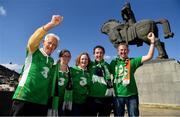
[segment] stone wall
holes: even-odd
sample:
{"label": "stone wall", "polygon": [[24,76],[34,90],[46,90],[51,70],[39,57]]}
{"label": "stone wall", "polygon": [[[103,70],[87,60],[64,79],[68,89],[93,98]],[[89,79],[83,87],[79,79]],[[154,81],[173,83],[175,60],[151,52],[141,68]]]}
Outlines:
{"label": "stone wall", "polygon": [[139,94],[140,104],[156,104],[169,105],[180,106],[180,63],[177,61],[173,59],[166,59],[164,60],[154,60],[144,64],[139,68],[136,71],[135,76],[138,88]]}

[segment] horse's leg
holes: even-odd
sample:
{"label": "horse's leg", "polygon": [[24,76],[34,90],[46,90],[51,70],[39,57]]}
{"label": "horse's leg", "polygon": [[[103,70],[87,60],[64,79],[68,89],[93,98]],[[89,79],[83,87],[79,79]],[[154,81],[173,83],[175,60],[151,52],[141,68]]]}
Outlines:
{"label": "horse's leg", "polygon": [[161,41],[157,38],[156,37],[155,45],[158,51],[158,55],[157,59],[164,59],[168,58],[167,52],[166,52],[164,43],[163,42],[159,42]]}
{"label": "horse's leg", "polygon": [[168,20],[164,19],[161,19],[155,23],[163,24],[162,25],[164,34],[166,35],[164,36],[166,39],[174,36],[174,33],[171,32],[170,26]]}

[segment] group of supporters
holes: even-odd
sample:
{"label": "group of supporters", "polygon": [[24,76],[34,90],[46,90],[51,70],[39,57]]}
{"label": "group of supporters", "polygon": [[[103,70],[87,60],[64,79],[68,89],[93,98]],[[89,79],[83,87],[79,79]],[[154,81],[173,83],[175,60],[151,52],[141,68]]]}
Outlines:
{"label": "group of supporters", "polygon": [[[94,61],[91,61],[88,53],[84,52],[80,53],[76,59],[76,63],[73,67],[67,66],[71,58],[71,52],[66,49],[61,50],[59,54],[59,59],[54,65],[54,60],[50,57],[51,53],[55,50],[59,43],[59,37],[52,33],[45,35],[48,31],[61,23],[64,17],[58,15],[54,15],[49,23],[37,29],[34,33],[30,38],[27,45],[27,51],[25,63],[23,67],[21,75],[18,86],[13,97],[13,102],[11,112],[10,114],[14,116],[26,116],[24,115],[33,116],[46,116],[48,112],[48,109],[57,110],[59,116],[110,116],[111,111],[113,110],[115,116],[124,116],[125,109],[125,105],[127,105],[128,115],[131,116],[139,116],[139,103],[137,87],[135,81],[134,74],[137,68],[144,62],[149,60],[153,57],[154,49],[154,35],[151,31],[147,36],[150,42],[150,46],[148,54],[144,56],[135,58],[128,58],[129,49],[127,43],[120,43],[117,49],[118,56],[114,59],[109,64],[104,60],[105,50],[102,46],[98,45],[94,47],[93,52],[94,57]],[[40,43],[44,36],[43,47],[39,48]]]}

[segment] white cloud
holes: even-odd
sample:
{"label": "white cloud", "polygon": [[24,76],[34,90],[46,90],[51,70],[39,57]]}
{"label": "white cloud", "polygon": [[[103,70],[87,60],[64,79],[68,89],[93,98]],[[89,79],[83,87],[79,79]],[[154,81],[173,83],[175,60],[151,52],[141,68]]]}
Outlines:
{"label": "white cloud", "polygon": [[112,56],[106,55],[105,54],[104,59],[109,62],[117,57],[118,56]]}
{"label": "white cloud", "polygon": [[6,15],[6,11],[3,6],[0,6],[0,16],[5,16]]}
{"label": "white cloud", "polygon": [[110,60],[112,57],[108,55],[105,55],[104,58],[106,60]]}
{"label": "white cloud", "polygon": [[0,64],[12,70],[14,70],[19,73],[20,73],[23,65],[13,64]]}

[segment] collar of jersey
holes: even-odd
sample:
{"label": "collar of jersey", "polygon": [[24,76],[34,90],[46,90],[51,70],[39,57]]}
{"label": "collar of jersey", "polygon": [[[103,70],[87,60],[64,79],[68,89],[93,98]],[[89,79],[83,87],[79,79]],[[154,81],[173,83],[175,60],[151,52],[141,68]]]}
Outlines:
{"label": "collar of jersey", "polygon": [[[61,71],[59,68],[59,72],[64,73],[68,73],[69,72],[69,68],[68,66],[66,71]],[[59,63],[58,62],[58,64],[59,64]]]}
{"label": "collar of jersey", "polygon": [[126,61],[124,60],[128,59],[130,58],[123,59],[122,57],[118,56],[117,55],[117,60],[122,61]]}
{"label": "collar of jersey", "polygon": [[47,55],[43,49],[44,48],[40,48],[41,53],[45,56],[49,57],[49,55]]}
{"label": "collar of jersey", "polygon": [[101,61],[98,61],[94,60],[94,63],[97,64],[101,64],[105,62],[103,58]]}
{"label": "collar of jersey", "polygon": [[84,69],[79,66],[76,67],[79,69],[85,71],[87,70],[87,67]]}

